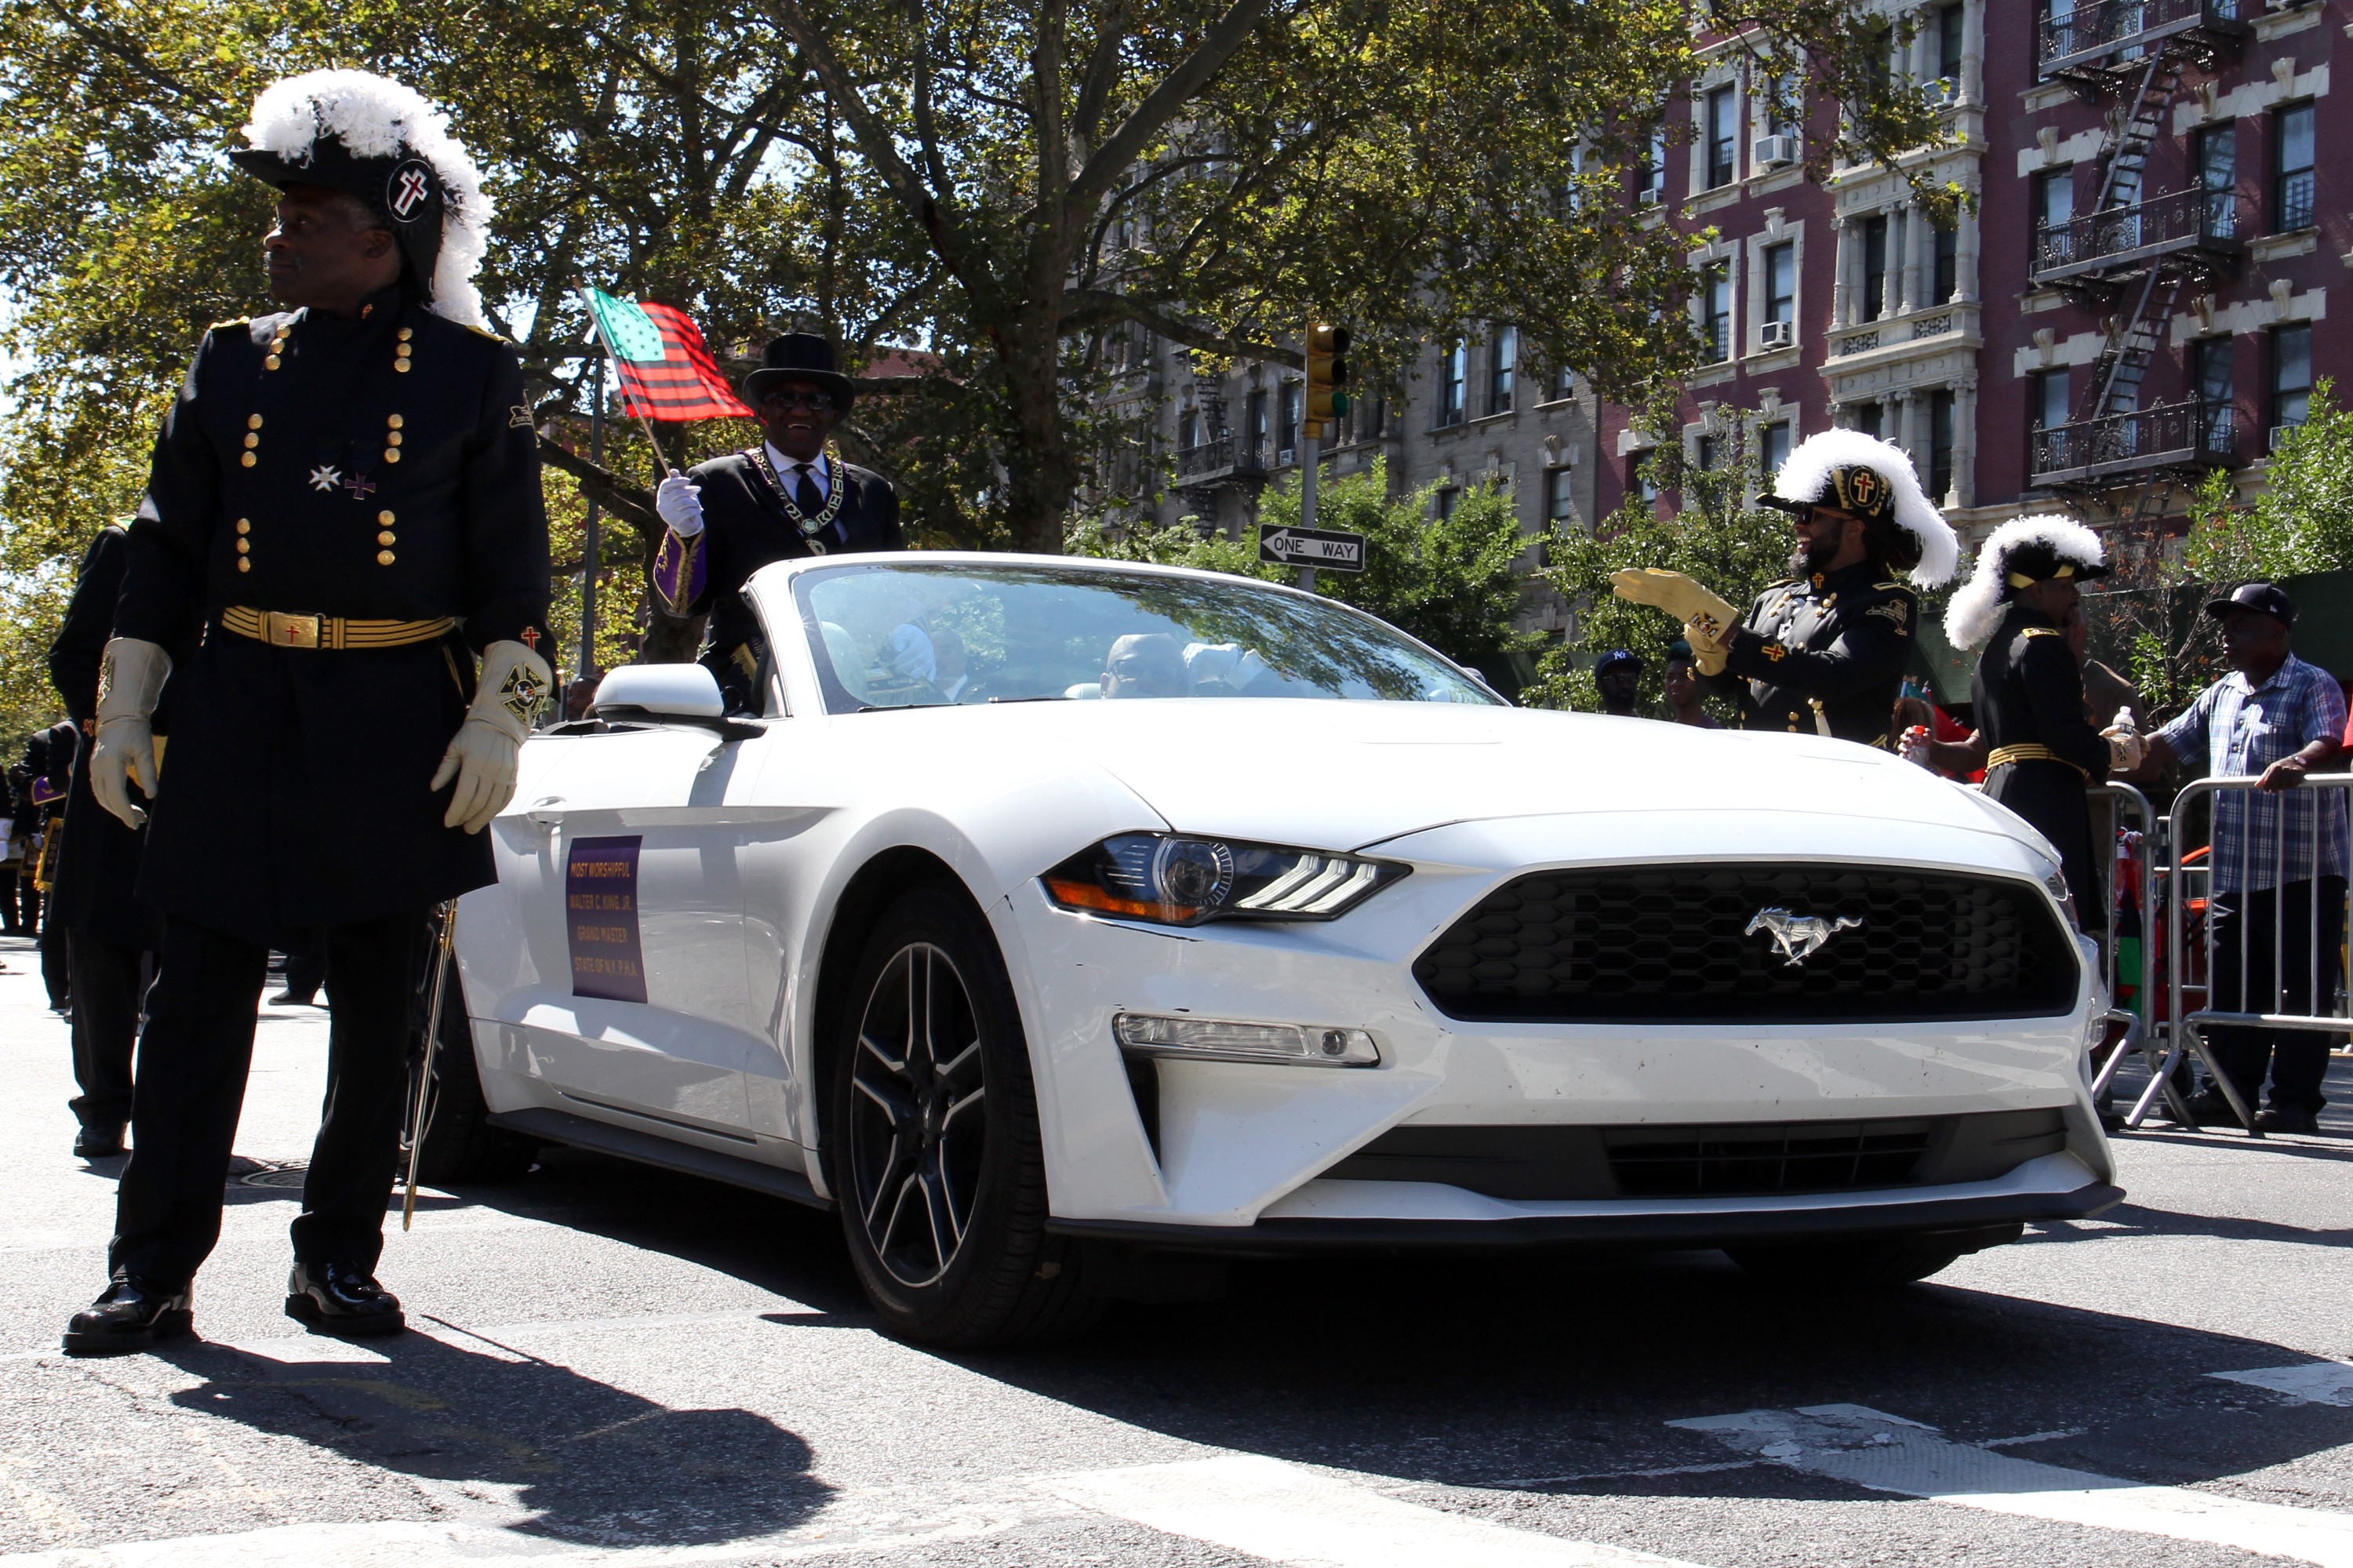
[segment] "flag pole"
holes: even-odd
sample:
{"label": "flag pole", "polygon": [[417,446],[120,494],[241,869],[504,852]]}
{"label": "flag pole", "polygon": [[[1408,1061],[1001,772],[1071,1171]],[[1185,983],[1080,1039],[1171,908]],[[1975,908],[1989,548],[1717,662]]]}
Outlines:
{"label": "flag pole", "polygon": [[[621,357],[606,334],[592,300],[588,298],[589,289],[584,283],[580,290],[596,339],[604,347],[608,357],[615,365],[617,376]],[[670,466],[649,418],[641,413],[635,417],[650,441],[657,468],[666,474],[675,474],[676,471]],[[626,402],[627,391],[625,387],[624,393]]]}

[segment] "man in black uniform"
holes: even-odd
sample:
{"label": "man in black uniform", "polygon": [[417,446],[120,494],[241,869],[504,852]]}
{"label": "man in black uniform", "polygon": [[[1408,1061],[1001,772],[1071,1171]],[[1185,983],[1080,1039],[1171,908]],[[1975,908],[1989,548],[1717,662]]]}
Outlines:
{"label": "man in black uniform", "polygon": [[1937,587],[1951,577],[1957,563],[1957,540],[1923,493],[1910,460],[1900,449],[1858,431],[1832,429],[1806,440],[1783,462],[1772,493],[1758,503],[1791,513],[1796,541],[1788,579],[1768,586],[1745,615],[1682,573],[1632,567],[1612,577],[1620,596],[1662,608],[1683,620],[1708,690],[1739,701],[1739,727],[1820,735],[1885,747],[1903,673],[1911,655],[1918,600],[1893,575],[1903,570],[1920,587]]}
{"label": "man in black uniform", "polygon": [[1947,632],[1956,649],[1986,647],[1971,685],[1977,732],[1989,748],[1984,793],[2023,817],[2059,851],[2079,921],[2087,931],[2105,929],[2106,902],[2094,848],[2086,787],[2139,764],[2142,742],[2136,735],[2103,735],[2087,717],[2081,665],[2068,641],[2067,624],[2080,597],[2077,585],[2107,575],[2101,541],[2090,529],[2065,516],[2049,514],[2017,518],[1999,527],[1981,550],[1971,580],[1955,595],[1946,616]]}
{"label": "man in black uniform", "polygon": [[[162,959],[139,1052],[131,1160],[121,1178],[108,1289],[67,1329],[69,1353],[128,1351],[190,1327],[192,1277],[215,1242],[269,948],[316,929],[327,953],[332,1014],[326,1104],[297,1220],[286,1311],[321,1331],[396,1332],[403,1312],[373,1278],[395,1169],[417,938],[429,907],[495,879],[486,826],[512,793],[517,751],[546,694],[547,538],[534,437],[514,349],[481,328],[472,284],[489,217],[478,174],[432,107],[410,90],[361,71],[317,71],[265,90],[233,162],[282,192],[264,250],[270,293],[288,311],[209,331],[160,435],[100,682],[91,785],[101,804],[135,825],[132,780],[154,800],[139,891],[164,919]],[[159,790],[150,718],[192,609],[206,617],[205,640],[174,680],[170,789]]]}
{"label": "man in black uniform", "polygon": [[853,400],[852,383],[838,371],[829,340],[795,332],[769,342],[761,366],[744,378],[744,397],[758,411],[765,437],[760,444],[667,477],[657,490],[657,508],[668,529],[656,566],[655,586],[668,611],[678,617],[711,613],[703,662],[718,678],[729,712],[759,710],[754,687],[766,646],[755,612],[740,591],[751,574],[774,561],[808,556],[903,549],[895,491],[881,475],[846,463],[828,449],[828,440]]}
{"label": "man in black uniform", "polygon": [[[73,1057],[80,1095],[71,1103],[80,1126],[73,1151],[85,1160],[119,1156],[132,1111],[133,1049],[146,980],[161,944],[161,921],[133,895],[145,833],[104,810],[91,790],[89,747],[94,737],[98,687],[103,652],[110,638],[130,551],[127,529],[118,524],[101,529],[85,554],[72,599],[47,659],[51,682],[83,734],[82,756],[73,773],[50,900],[52,917],[66,935],[69,966]],[[193,619],[169,653],[174,662],[185,662],[200,630]],[[151,722],[160,757],[166,729],[163,705]]]}

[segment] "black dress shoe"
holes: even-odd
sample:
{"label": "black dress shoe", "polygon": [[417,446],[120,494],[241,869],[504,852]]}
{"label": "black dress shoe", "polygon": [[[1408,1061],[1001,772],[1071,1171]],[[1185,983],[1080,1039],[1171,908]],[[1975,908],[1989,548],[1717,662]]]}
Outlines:
{"label": "black dress shoe", "polygon": [[192,1327],[192,1291],[185,1287],[173,1290],[156,1288],[132,1279],[115,1279],[90,1307],[74,1315],[63,1335],[62,1347],[66,1354],[82,1356],[129,1353],[151,1348],[157,1340],[188,1333]]}
{"label": "black dress shoe", "polygon": [[314,994],[298,995],[290,990],[281,991],[269,997],[268,1001],[270,1006],[316,1006]]}
{"label": "black dress shoe", "polygon": [[2316,1113],[2306,1110],[2290,1110],[2273,1107],[2258,1112],[2254,1122],[2255,1129],[2265,1133],[2314,1134],[2319,1131]]}
{"label": "black dress shoe", "polygon": [[124,1153],[123,1129],[120,1127],[83,1126],[78,1132],[72,1150],[74,1157],[90,1160],[117,1157]]}
{"label": "black dress shoe", "polygon": [[396,1333],[405,1329],[405,1317],[396,1298],[383,1290],[367,1270],[354,1264],[298,1264],[290,1273],[285,1308],[287,1315],[308,1325],[313,1331],[338,1336],[365,1336]]}
{"label": "black dress shoe", "polygon": [[2221,1091],[2210,1088],[2190,1097],[2187,1104],[2194,1124],[2200,1126],[2216,1125],[2235,1128],[2242,1125]]}

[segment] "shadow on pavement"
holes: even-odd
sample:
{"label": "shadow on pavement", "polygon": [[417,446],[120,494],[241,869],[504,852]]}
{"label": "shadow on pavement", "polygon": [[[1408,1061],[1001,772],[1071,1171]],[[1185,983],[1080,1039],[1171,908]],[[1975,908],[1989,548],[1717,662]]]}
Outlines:
{"label": "shadow on pavement", "polygon": [[191,1341],[156,1353],[204,1382],[171,1395],[182,1408],[299,1439],[392,1473],[512,1489],[514,1502],[535,1515],[525,1530],[565,1540],[619,1544],[709,1544],[791,1527],[823,1509],[832,1489],[808,1474],[812,1453],[803,1438],[743,1409],[671,1409],[521,1353],[489,1354],[411,1332],[369,1344],[390,1362],[335,1359],[339,1342],[317,1340],[319,1361],[282,1362],[225,1346]]}

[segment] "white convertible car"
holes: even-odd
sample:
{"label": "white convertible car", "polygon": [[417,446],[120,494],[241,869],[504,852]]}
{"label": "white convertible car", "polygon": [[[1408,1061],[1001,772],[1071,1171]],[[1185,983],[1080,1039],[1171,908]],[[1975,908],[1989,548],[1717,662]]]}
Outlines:
{"label": "white convertible car", "polygon": [[1109,1298],[1198,1288],[1205,1260],[1330,1248],[1722,1247],[1753,1270],[1831,1283],[1911,1280],[2042,1219],[2092,1215],[2121,1198],[2082,1067],[2106,1006],[2049,847],[2006,810],[1883,754],[1830,740],[1514,709],[1449,660],[1367,616],[1293,589],[1197,571],[1053,558],[927,553],[784,562],[750,584],[769,634],[759,715],[728,715],[701,666],[630,666],[605,680],[594,715],[530,740],[516,799],[494,825],[499,881],[461,902],[457,952],[471,1051],[446,1054],[429,1168],[478,1167],[551,1141],[596,1149],[839,1209],[860,1277],[891,1329],[932,1343],[967,1344],[1068,1332]]}

